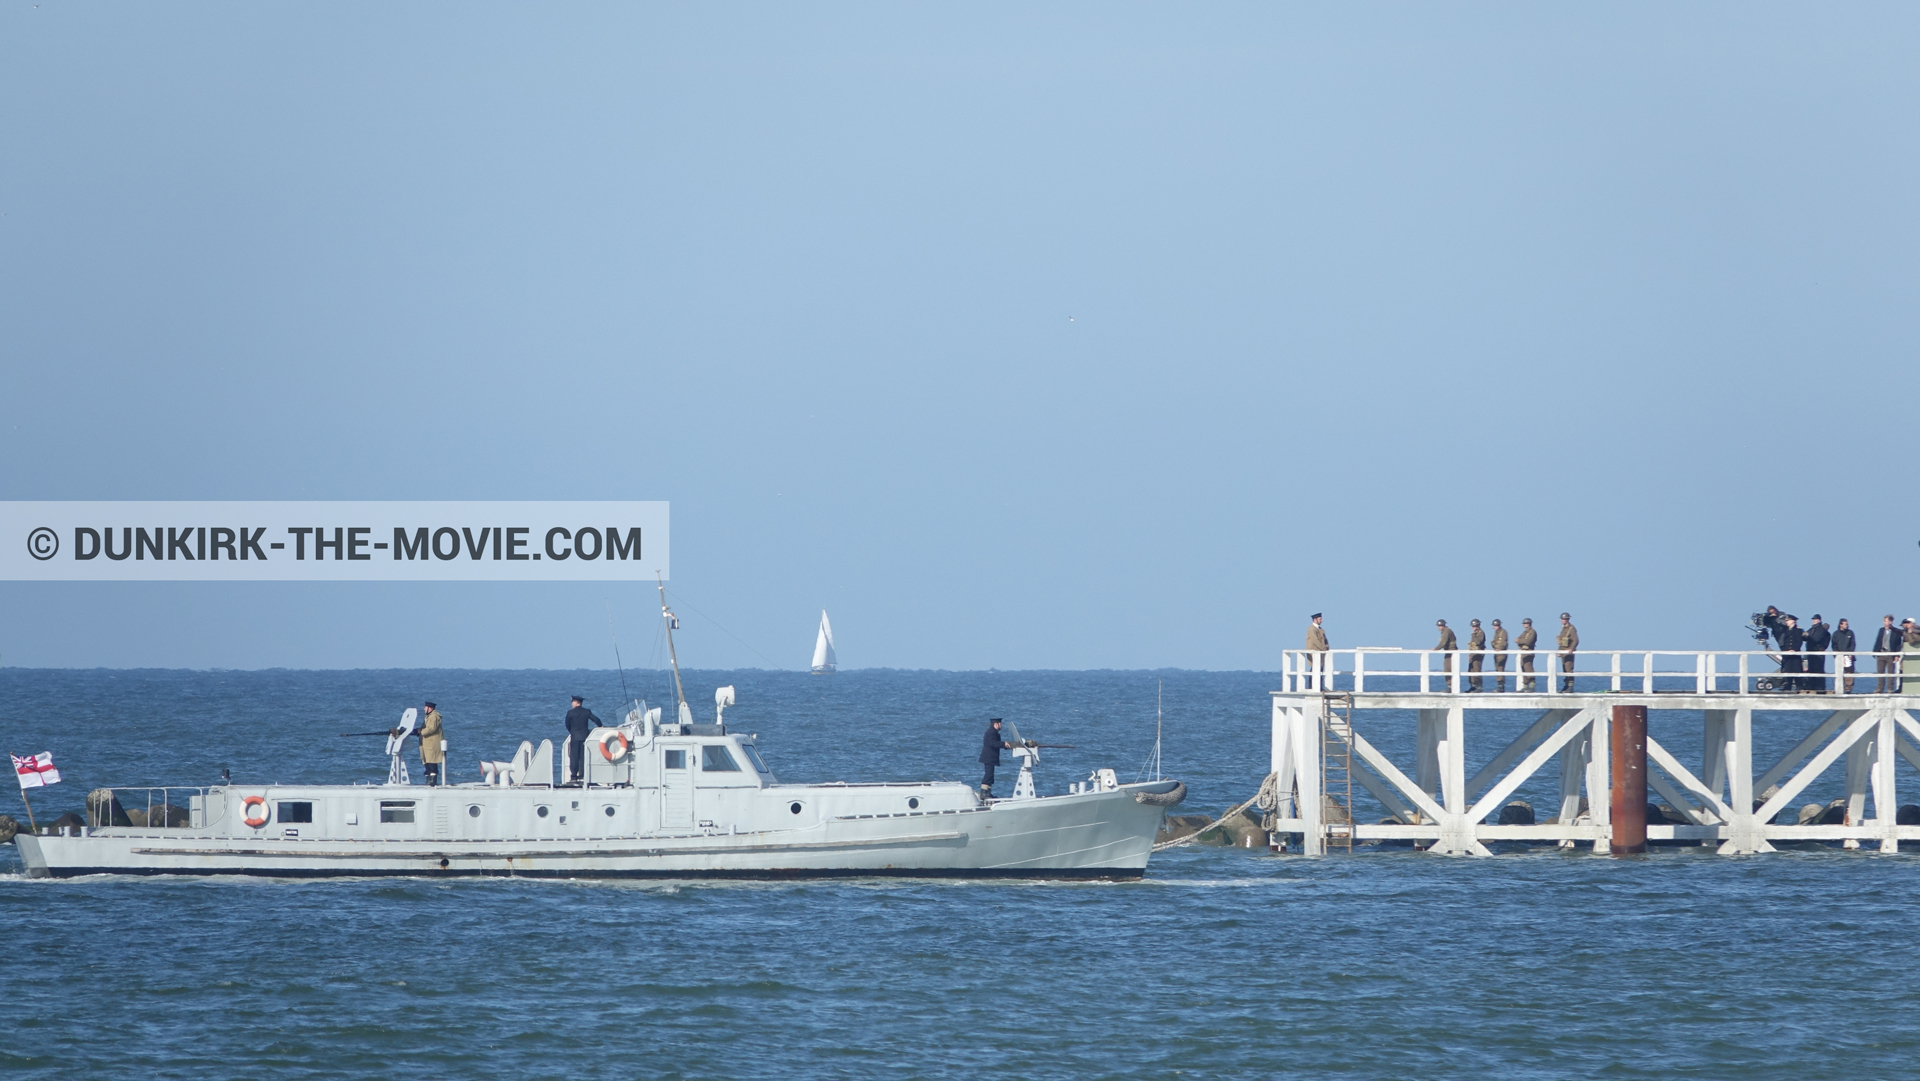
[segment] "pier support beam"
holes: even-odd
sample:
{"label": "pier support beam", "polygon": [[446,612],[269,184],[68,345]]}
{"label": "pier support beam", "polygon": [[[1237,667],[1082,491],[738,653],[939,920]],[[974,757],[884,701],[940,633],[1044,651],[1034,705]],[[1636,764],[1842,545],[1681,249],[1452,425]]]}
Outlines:
{"label": "pier support beam", "polygon": [[1646,852],[1646,827],[1647,789],[1646,742],[1647,708],[1643,706],[1621,705],[1612,707],[1611,746],[1613,765],[1613,784],[1611,790],[1612,837],[1609,851],[1615,855],[1642,853]]}

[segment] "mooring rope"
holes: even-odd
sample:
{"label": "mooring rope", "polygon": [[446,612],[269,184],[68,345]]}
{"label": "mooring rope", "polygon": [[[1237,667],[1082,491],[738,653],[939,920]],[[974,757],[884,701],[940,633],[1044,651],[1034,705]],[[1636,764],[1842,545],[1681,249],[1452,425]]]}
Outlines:
{"label": "mooring rope", "polygon": [[1192,843],[1201,837],[1225,824],[1236,815],[1257,803],[1261,803],[1263,809],[1269,810],[1278,806],[1277,774],[1269,773],[1253,797],[1223,814],[1220,819],[1184,837],[1154,845],[1151,851],[1155,852]]}

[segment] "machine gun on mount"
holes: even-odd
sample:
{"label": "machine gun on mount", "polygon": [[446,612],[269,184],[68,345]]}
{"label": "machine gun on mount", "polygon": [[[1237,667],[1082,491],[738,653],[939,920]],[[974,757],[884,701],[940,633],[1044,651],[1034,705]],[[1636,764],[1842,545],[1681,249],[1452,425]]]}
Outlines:
{"label": "machine gun on mount", "polygon": [[415,730],[418,719],[418,709],[410,707],[403,714],[399,726],[388,730],[367,732],[345,733],[339,735],[344,738],[375,736],[385,736],[388,740],[385,752],[391,761],[386,784],[401,785],[410,785],[410,777],[402,754],[407,739],[417,734]]}
{"label": "machine gun on mount", "polygon": [[[1011,798],[1016,800],[1037,798],[1037,791],[1034,784],[1033,767],[1039,760],[1039,749],[1074,749],[1074,745],[1048,744],[1022,738],[1015,723],[1007,722],[1012,745],[1011,752],[1019,762],[1019,771]],[[1110,770],[1104,772],[1111,774]]]}

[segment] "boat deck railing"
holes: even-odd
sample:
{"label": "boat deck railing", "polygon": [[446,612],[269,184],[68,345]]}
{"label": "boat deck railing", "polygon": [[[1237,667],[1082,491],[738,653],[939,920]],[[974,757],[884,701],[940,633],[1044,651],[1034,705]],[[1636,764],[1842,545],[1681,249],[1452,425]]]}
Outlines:
{"label": "boat deck railing", "polygon": [[192,825],[192,810],[196,797],[204,797],[210,789],[206,787],[171,786],[167,787],[120,787],[94,790],[87,798],[88,827],[131,826],[146,828],[180,828]]}
{"label": "boat deck railing", "polygon": [[[1553,649],[1410,650],[1385,646],[1324,651],[1290,650],[1282,654],[1283,693],[1342,692],[1361,694],[1501,694],[1637,693],[1752,694],[1811,687],[1811,683],[1788,684],[1784,681],[1826,679],[1831,690],[1840,691],[1839,679],[1852,677],[1859,693],[1876,693],[1876,679],[1898,684],[1901,672],[1876,672],[1876,658],[1905,658],[1909,666],[1920,666],[1920,653],[1782,653],[1769,651],[1582,650],[1569,653]],[[1782,657],[1802,663],[1825,659],[1827,671],[1782,671]],[[1844,657],[1854,657],[1855,669],[1838,668]],[[1482,658],[1481,670],[1468,670],[1474,657]],[[1523,658],[1532,662],[1532,670],[1521,671]],[[1496,657],[1505,659],[1505,671],[1496,668]],[[1573,661],[1572,671],[1562,670],[1569,655]],[[1534,681],[1533,688],[1522,691],[1523,681]],[[1574,691],[1562,689],[1570,676]]]}

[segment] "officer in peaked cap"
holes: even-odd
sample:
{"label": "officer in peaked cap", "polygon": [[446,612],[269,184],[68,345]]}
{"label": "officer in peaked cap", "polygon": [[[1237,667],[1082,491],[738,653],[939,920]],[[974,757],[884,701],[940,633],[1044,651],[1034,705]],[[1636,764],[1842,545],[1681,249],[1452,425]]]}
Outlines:
{"label": "officer in peaked cap", "polygon": [[445,743],[443,719],[435,703],[426,700],[423,704],[425,713],[422,723],[416,734],[419,739],[421,757],[426,785],[433,786],[441,784],[445,758]]}
{"label": "officer in peaked cap", "polygon": [[569,736],[570,783],[579,783],[582,779],[585,760],[585,746],[588,735],[603,723],[584,704],[584,698],[576,694],[571,697],[571,707],[565,716],[565,723]]}

